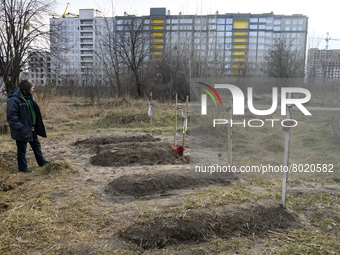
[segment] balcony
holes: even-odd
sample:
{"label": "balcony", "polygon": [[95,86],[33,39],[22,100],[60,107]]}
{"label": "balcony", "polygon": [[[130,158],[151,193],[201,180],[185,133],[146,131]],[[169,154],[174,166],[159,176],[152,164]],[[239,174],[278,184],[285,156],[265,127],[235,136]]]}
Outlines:
{"label": "balcony", "polygon": [[81,51],[81,55],[91,55],[92,57],[93,53],[93,50],[81,50],[80,53]]}

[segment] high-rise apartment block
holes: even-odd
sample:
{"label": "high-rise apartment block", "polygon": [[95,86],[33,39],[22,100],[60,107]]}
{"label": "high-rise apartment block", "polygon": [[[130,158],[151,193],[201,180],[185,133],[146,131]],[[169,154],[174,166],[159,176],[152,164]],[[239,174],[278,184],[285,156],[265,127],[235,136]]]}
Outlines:
{"label": "high-rise apartment block", "polygon": [[51,68],[64,75],[67,74],[74,75],[79,74],[79,75],[88,73],[89,69],[95,68],[95,52],[100,46],[100,36],[103,31],[103,17],[97,10],[91,9],[79,9],[79,15],[69,15],[63,18],[50,18],[50,24],[52,35],[50,42],[52,64]]}
{"label": "high-rise apartment block", "polygon": [[51,77],[51,68],[50,53],[46,51],[36,52],[38,51],[32,51],[28,52],[28,69],[27,76],[26,78],[30,79],[34,84],[39,85],[46,85],[46,83]]}
{"label": "high-rise apartment block", "polygon": [[321,50],[316,48],[308,49],[307,70],[307,79],[314,79],[324,81],[332,81],[340,79],[340,50],[331,50],[327,49]]}
{"label": "high-rise apartment block", "polygon": [[[112,17],[112,30],[113,34],[121,30],[129,24],[129,20],[138,19],[144,22],[144,32],[149,36],[148,47],[151,59],[159,60],[164,52],[171,52],[180,47],[184,47],[197,59],[203,60],[209,63],[219,63],[226,76],[236,74],[242,69],[247,69],[248,75],[258,74],[265,62],[265,54],[280,40],[284,40],[291,45],[292,50],[301,53],[305,58],[308,21],[308,17],[300,14],[288,15],[276,15],[272,13],[257,14],[243,13],[234,13],[202,15],[192,15],[172,14],[164,8],[151,8],[149,16],[137,16],[128,15]],[[63,46],[65,50],[63,55],[59,57],[65,60],[65,64],[61,69],[61,73],[67,73],[84,75],[92,67],[100,67],[96,60],[96,53],[103,41],[103,35],[107,34],[106,28],[103,24],[106,19],[96,10],[79,10],[79,15],[62,18],[55,18],[50,20],[51,27],[61,33],[64,37],[51,39],[51,54],[55,45]]]}

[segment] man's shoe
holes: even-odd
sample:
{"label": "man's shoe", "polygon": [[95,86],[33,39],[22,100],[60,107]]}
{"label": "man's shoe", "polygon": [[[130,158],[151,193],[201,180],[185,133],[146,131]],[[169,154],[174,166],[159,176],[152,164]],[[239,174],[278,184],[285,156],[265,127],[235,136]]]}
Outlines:
{"label": "man's shoe", "polygon": [[45,161],[42,165],[38,165],[41,167],[44,166],[52,161]]}
{"label": "man's shoe", "polygon": [[19,172],[21,172],[28,173],[33,171],[31,170],[27,168],[28,169],[23,170],[19,170]]}

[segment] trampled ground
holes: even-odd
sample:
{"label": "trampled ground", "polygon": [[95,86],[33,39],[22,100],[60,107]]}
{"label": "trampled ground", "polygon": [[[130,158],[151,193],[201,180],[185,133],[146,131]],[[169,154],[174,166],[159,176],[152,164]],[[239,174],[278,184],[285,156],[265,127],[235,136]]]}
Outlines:
{"label": "trampled ground", "polygon": [[[337,180],[289,180],[288,209],[281,208],[281,180],[261,179],[199,179],[191,177],[189,171],[190,146],[187,147],[183,158],[172,150],[173,137],[165,136],[152,136],[146,133],[115,131],[109,131],[85,135],[57,136],[42,143],[47,159],[54,160],[48,167],[38,168],[31,174],[18,174],[13,177],[14,165],[5,171],[1,183],[1,223],[6,231],[2,231],[2,236],[7,235],[0,247],[1,253],[14,254],[24,253],[29,254],[281,254],[336,254],[340,251],[339,244],[340,239],[339,190]],[[15,162],[15,153],[10,151],[2,155],[2,164],[10,164]],[[34,165],[33,155],[29,151],[28,160]]]}

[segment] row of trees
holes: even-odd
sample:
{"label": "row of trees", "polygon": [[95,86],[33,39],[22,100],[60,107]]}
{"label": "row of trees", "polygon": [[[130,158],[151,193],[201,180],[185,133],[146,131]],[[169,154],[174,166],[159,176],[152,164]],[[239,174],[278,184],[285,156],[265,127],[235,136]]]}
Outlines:
{"label": "row of trees", "polygon": [[18,85],[21,72],[25,69],[27,61],[28,51],[38,50],[47,45],[48,39],[48,29],[46,28],[46,24],[43,20],[42,15],[50,10],[54,3],[49,0],[45,1],[33,0],[0,0],[0,62],[1,74],[6,87],[7,92],[14,90]]}
{"label": "row of trees", "polygon": [[[211,48],[203,55],[199,55],[199,50],[195,50],[187,40],[179,40],[176,45],[165,43],[163,54],[156,59],[151,57],[150,35],[145,28],[145,22],[139,18],[132,19],[123,31],[115,32],[113,28],[114,24],[112,18],[104,18],[104,32],[101,36],[102,40],[98,47],[94,49],[97,61],[94,66],[85,66],[81,82],[83,86],[110,85],[114,93],[121,97],[127,93],[141,97],[146,95],[149,90],[166,97],[176,92],[184,98],[189,91],[189,78],[226,77],[225,67],[220,57],[223,53]],[[49,1],[26,0],[0,0],[0,25],[6,29],[0,31],[0,55],[1,71],[7,92],[14,90],[18,85],[20,74],[27,67],[28,55],[30,51],[39,51],[45,47],[49,49],[48,41],[57,39],[61,42],[66,39],[59,29],[47,29],[42,15],[48,13],[54,2]],[[283,39],[270,50],[265,58],[268,65],[261,67],[261,75],[284,78],[295,77],[304,77],[304,56],[291,51],[291,44]],[[50,82],[56,82],[62,80],[61,72],[68,50],[62,43],[51,50],[51,59],[55,61],[48,68],[51,73]],[[238,74],[242,76],[250,75],[246,61],[239,66]],[[68,83],[80,83],[80,77],[72,74],[73,80],[66,76]]]}

